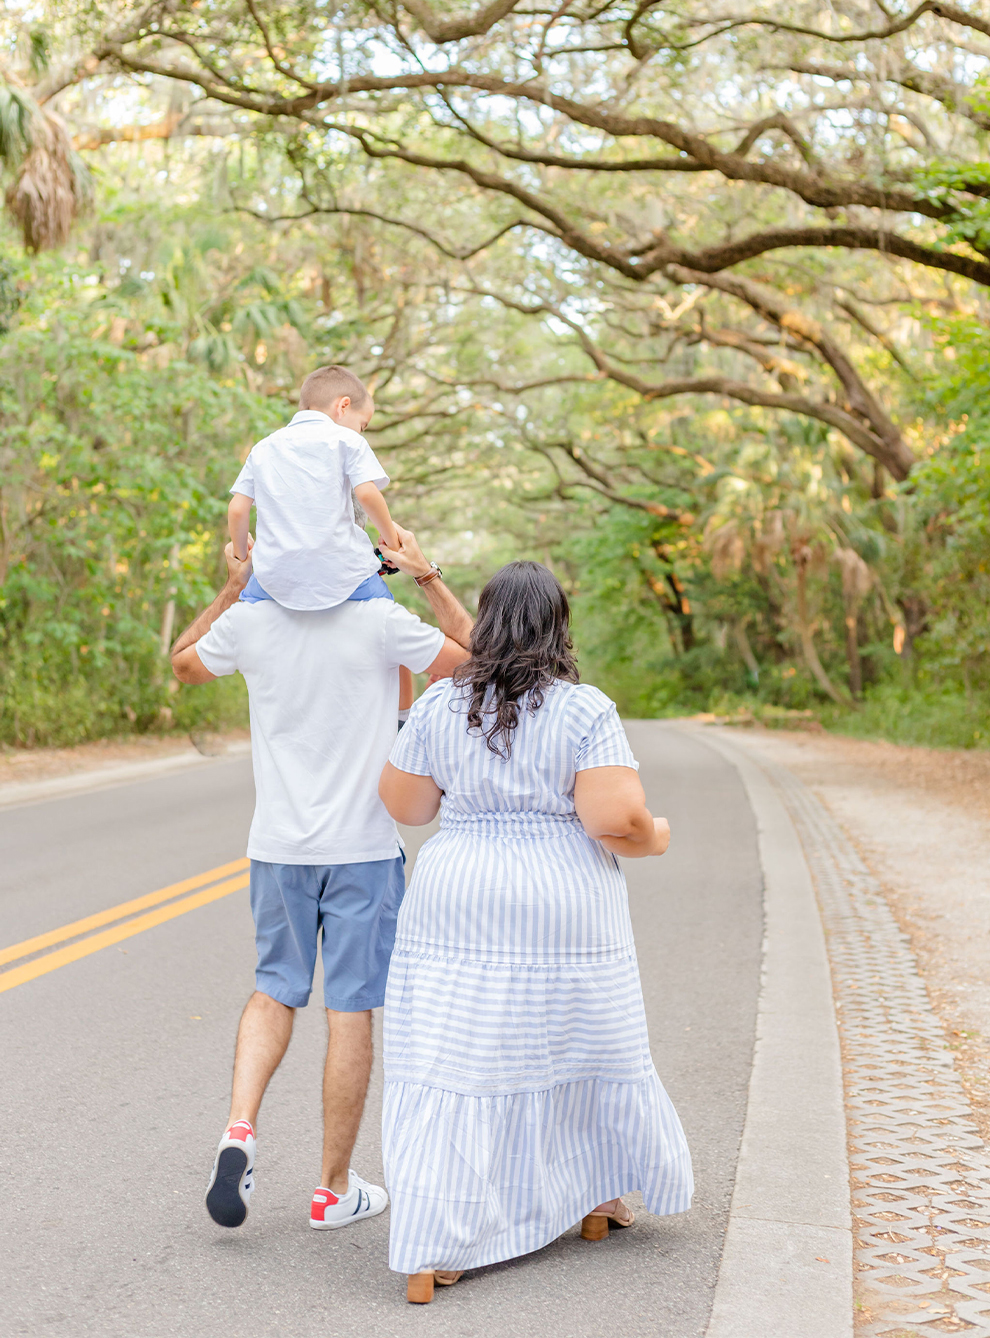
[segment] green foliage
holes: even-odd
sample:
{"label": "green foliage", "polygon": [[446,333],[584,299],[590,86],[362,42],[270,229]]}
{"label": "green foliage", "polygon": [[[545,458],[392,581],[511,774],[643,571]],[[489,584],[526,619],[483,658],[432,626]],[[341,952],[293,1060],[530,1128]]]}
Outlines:
{"label": "green foliage", "polygon": [[[990,246],[990,201],[985,197],[990,184],[990,162],[943,162],[935,161],[915,177],[924,196],[941,206],[947,213],[945,236],[937,243],[940,250],[959,241],[965,242],[984,254]],[[978,193],[970,194],[974,187]]]}
{"label": "green foliage", "polygon": [[984,322],[965,317],[941,322],[936,329],[941,342],[953,357],[929,388],[926,407],[942,419],[934,451],[917,468],[911,480],[911,504],[925,533],[924,587],[930,610],[926,638],[926,655],[935,666],[971,687],[973,679],[985,680],[990,649],[990,336]]}
{"label": "green foliage", "polygon": [[[371,437],[394,479],[389,501],[399,522],[412,526],[470,606],[492,569],[518,555],[549,562],[570,592],[582,677],[601,685],[629,715],[812,711],[832,729],[946,746],[986,746],[990,697],[990,372],[986,311],[978,302],[915,306],[898,337],[914,370],[910,381],[888,348],[864,342],[855,347],[923,457],[902,488],[822,422],[707,396],[652,400],[591,370],[572,324],[498,304],[485,289],[514,293],[527,311],[537,295],[593,331],[606,295],[598,279],[544,236],[508,235],[476,262],[446,264],[428,244],[346,211],[278,226],[250,217],[301,212],[283,142],[261,134],[230,139],[221,154],[200,142],[118,147],[100,161],[98,212],[76,235],[77,248],[31,260],[0,251],[0,743],[63,743],[129,731],[242,724],[246,700],[240,679],[177,690],[161,648],[210,599],[220,579],[227,489],[248,446],[291,412],[292,389],[315,364],[341,360],[374,381],[378,410]],[[358,166],[334,138],[312,132],[304,155],[326,207],[369,200],[389,216],[432,207],[454,237],[481,238],[512,219],[488,199],[440,192],[408,172]],[[699,340],[664,313],[674,298],[642,289],[602,322],[622,344],[624,366],[694,376]],[[815,294],[832,282],[820,255],[806,254],[787,281]],[[612,180],[583,185],[590,217],[619,209],[621,189]],[[883,306],[882,283],[865,263],[845,277]],[[951,199],[957,181],[931,171],[931,198]],[[787,385],[804,385],[800,352],[788,347]],[[709,294],[705,330],[731,318]],[[425,599],[398,581],[395,593],[426,614]],[[857,671],[864,687],[857,707],[832,702],[849,698]],[[968,203],[974,229],[983,205]]]}
{"label": "green foliage", "polygon": [[852,712],[828,705],[819,709],[819,717],[826,727],[840,733],[861,738],[884,739],[897,743],[942,748],[985,748],[990,746],[990,691],[967,691],[956,683],[942,681],[933,676],[921,685],[888,680],[870,689],[860,710]]}
{"label": "green foliage", "polygon": [[89,313],[62,307],[55,316],[21,322],[0,347],[0,460],[2,464],[2,563],[0,567],[0,740],[10,743],[69,743],[122,731],[168,727],[175,722],[238,715],[237,694],[221,688],[186,705],[187,689],[176,694],[162,646],[211,595],[217,582],[225,525],[224,493],[250,443],[283,418],[286,406],[249,392],[241,383],[213,378],[191,363],[176,360],[165,374],[151,357],[92,338]]}

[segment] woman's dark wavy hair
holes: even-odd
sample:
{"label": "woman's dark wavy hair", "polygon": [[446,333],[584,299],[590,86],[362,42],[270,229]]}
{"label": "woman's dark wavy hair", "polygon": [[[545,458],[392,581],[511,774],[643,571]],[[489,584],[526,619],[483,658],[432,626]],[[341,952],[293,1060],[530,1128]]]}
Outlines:
{"label": "woman's dark wavy hair", "polygon": [[454,680],[462,686],[468,701],[468,727],[483,732],[490,750],[507,760],[511,752],[513,732],[519,723],[519,701],[528,694],[526,708],[533,714],[543,703],[546,689],[556,681],[578,682],[579,678],[569,631],[570,611],[567,597],[557,578],[541,563],[517,560],[499,569],[482,590],[470,644],[471,658],[455,671]]}

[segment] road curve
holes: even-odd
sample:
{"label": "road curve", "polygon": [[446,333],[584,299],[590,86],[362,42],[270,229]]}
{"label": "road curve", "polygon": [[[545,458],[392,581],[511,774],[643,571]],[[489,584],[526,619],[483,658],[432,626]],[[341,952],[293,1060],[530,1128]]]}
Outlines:
{"label": "road curve", "polygon": [[[667,857],[626,866],[656,1066],[682,1117],[695,1160],[698,1193],[691,1213],[662,1221],[642,1216],[635,1229],[593,1246],[572,1231],[534,1256],[474,1273],[424,1311],[405,1305],[403,1283],[386,1269],[387,1215],[347,1231],[317,1234],[308,1228],[308,1203],[319,1172],[321,1062],[325,1023],[318,1006],[301,1012],[292,1046],[262,1108],[255,1198],[245,1228],[227,1233],[211,1224],[201,1203],[217,1137],[223,1129],[236,1020],[252,985],[253,943],[246,891],[236,890],[0,993],[0,1124],[5,1134],[0,1176],[0,1243],[6,1264],[0,1298],[0,1333],[38,1338],[215,1338],[344,1338],[429,1332],[436,1335],[532,1335],[694,1338],[707,1327],[734,1175],[751,1065],[762,934],[762,886],[753,816],[734,767],[700,741],[657,721],[627,724],[652,807],[670,818],[675,837]],[[0,950],[226,864],[242,856],[253,795],[249,761],[239,758],[153,779],[0,812]],[[354,1163],[371,1180],[381,1176],[378,1068]]]}

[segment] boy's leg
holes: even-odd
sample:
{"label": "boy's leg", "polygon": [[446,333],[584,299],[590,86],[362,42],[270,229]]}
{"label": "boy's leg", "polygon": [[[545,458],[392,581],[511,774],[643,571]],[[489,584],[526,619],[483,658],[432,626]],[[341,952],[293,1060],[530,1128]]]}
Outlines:
{"label": "boy's leg", "polygon": [[261,586],[253,572],[239,597],[241,602],[251,603],[255,603],[263,601],[271,601],[272,598]]}
{"label": "boy's leg", "polygon": [[399,668],[399,710],[407,712],[411,709],[415,698],[415,686],[412,671],[402,664]]}
{"label": "boy's leg", "polygon": [[365,601],[382,598],[394,601],[394,597],[379,572],[363,580],[348,597],[348,600],[357,601]]}
{"label": "boy's leg", "polygon": [[343,1012],[327,1009],[329,1031],[323,1090],[324,1138],[320,1185],[342,1195],[348,1193],[350,1160],[361,1122],[372,1063],[372,1017],[370,1009],[358,1012]]}
{"label": "boy's leg", "polygon": [[270,1080],[285,1054],[291,1037],[295,1010],[256,990],[248,1001],[239,1024],[235,1054],[229,1127],[239,1120],[246,1120],[254,1127],[263,1096]]}

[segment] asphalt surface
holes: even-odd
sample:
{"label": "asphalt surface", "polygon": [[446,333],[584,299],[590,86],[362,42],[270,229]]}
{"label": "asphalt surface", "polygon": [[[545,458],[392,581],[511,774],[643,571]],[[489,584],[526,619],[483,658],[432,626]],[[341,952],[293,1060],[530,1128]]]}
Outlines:
{"label": "asphalt surface", "polygon": [[[642,1215],[634,1228],[597,1245],[581,1241],[575,1228],[541,1252],[469,1275],[426,1308],[406,1305],[403,1280],[387,1270],[388,1215],[333,1234],[310,1231],[307,1207],[319,1174],[321,1072],[326,1020],[317,1004],[300,1013],[292,1045],[263,1105],[252,1211],[243,1229],[225,1232],[210,1222],[202,1201],[217,1139],[224,1128],[236,1021],[253,984],[253,938],[246,890],[193,911],[0,994],[0,1336],[104,1338],[348,1338],[352,1335],[548,1335],[695,1338],[707,1325],[732,1187],[751,1064],[762,932],[762,900],[754,821],[735,770],[704,743],[657,721],[627,725],[652,807],[670,818],[675,840],[664,859],[626,863],[654,1057],[685,1126],[695,1163],[697,1194],[692,1212],[663,1220]],[[253,798],[249,761],[238,758],[176,775],[0,812],[0,948],[235,859],[242,854]],[[380,1071],[378,1067],[353,1164],[380,1184]]]}

